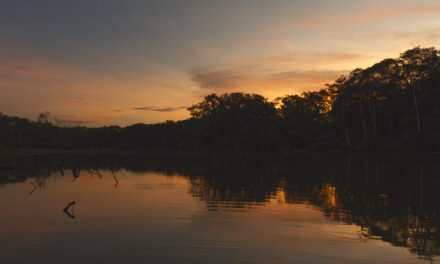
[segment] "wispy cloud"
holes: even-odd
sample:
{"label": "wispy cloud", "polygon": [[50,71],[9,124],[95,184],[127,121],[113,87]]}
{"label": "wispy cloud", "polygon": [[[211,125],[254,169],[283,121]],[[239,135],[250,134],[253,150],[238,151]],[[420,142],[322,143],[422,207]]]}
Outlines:
{"label": "wispy cloud", "polygon": [[[29,53],[18,49],[20,43],[4,42],[0,39],[0,103],[3,111],[7,111],[11,115],[23,116],[32,119],[43,110],[66,115],[59,118],[61,123],[96,126],[114,124],[124,125],[139,122],[151,123],[162,121],[166,112],[170,112],[166,119],[184,119],[187,115],[186,111],[177,111],[170,107],[155,107],[149,115],[131,109],[133,105],[176,105],[192,105],[191,97],[185,94],[185,89],[180,89],[184,74],[179,77],[169,73],[165,79],[161,74],[147,74],[143,71],[133,72],[122,69],[115,70],[110,73],[105,71],[94,71],[63,61],[58,58]],[[173,100],[179,104],[167,104]],[[10,46],[2,45],[5,43]]]}
{"label": "wispy cloud", "polygon": [[314,70],[275,71],[268,69],[253,69],[233,68],[235,69],[215,70],[208,69],[204,70],[192,71],[191,79],[200,89],[218,92],[222,92],[234,90],[244,91],[249,87],[257,92],[264,93],[268,88],[273,89],[273,87],[281,87],[294,89],[296,88],[317,89],[324,86],[325,83],[332,82],[342,75],[348,73],[348,71],[334,71],[326,70],[322,71]]}
{"label": "wispy cloud", "polygon": [[277,65],[284,64],[294,64],[306,66],[310,66],[316,64],[320,64],[326,62],[339,63],[344,62],[359,61],[365,59],[369,54],[362,53],[358,52],[333,52],[311,51],[303,50],[299,51],[270,56],[259,57],[243,60],[238,61],[239,64],[248,65],[264,65],[273,64]]}
{"label": "wispy cloud", "polygon": [[334,80],[342,75],[349,73],[346,71],[294,71],[290,71],[288,72],[283,72],[269,75],[268,78],[270,79],[284,81],[289,81],[296,80],[307,81],[326,80],[330,79]]}
{"label": "wispy cloud", "polygon": [[55,64],[43,59],[39,58],[17,59],[2,58],[0,65],[0,74],[2,74],[4,78],[18,78],[28,80],[40,81],[57,80],[68,77],[69,70],[62,66]]}
{"label": "wispy cloud", "polygon": [[420,42],[426,42],[431,44],[432,45],[435,43],[440,44],[440,27],[432,27],[434,28],[430,28],[418,30],[414,30],[410,31],[411,30],[403,31],[396,31],[389,33],[390,36],[392,41],[396,41],[403,42],[401,41],[410,42],[411,45],[415,43],[421,45],[419,44],[423,44]]}
{"label": "wispy cloud", "polygon": [[186,106],[172,107],[165,107],[159,108],[152,106],[146,106],[144,107],[136,107],[132,109],[136,110],[145,111],[162,112],[171,112],[180,110],[188,108]]}
{"label": "wispy cloud", "polygon": [[204,91],[208,90],[216,92],[243,91],[261,93],[265,95],[269,93],[278,93],[292,89],[296,90],[303,89],[317,89],[324,86],[324,84],[336,80],[339,76],[348,72],[346,69],[358,67],[370,54],[366,53],[346,52],[318,51],[311,51],[304,50],[276,55],[240,59],[218,67],[202,67],[195,69],[189,71],[190,79],[197,87]]}
{"label": "wispy cloud", "polygon": [[361,10],[348,12],[344,14],[330,14],[320,13],[310,17],[308,17],[297,23],[300,26],[307,29],[325,30],[331,27],[367,23],[403,17],[409,18],[413,17],[440,16],[440,4],[426,5],[418,4],[420,5],[390,6],[386,8],[370,9],[363,9]]}
{"label": "wispy cloud", "polygon": [[237,70],[206,70],[200,69],[202,70],[190,71],[191,77],[191,81],[198,85],[200,88],[209,89],[223,89],[233,87],[241,84],[250,77],[244,73]]}

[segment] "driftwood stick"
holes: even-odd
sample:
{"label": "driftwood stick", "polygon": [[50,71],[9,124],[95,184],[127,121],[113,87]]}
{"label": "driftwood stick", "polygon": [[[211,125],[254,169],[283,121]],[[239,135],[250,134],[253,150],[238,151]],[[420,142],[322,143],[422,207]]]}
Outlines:
{"label": "driftwood stick", "polygon": [[[77,202],[73,201],[69,203],[68,204],[63,210],[64,213],[70,218],[74,219],[75,217],[74,213],[73,212],[73,207],[76,203]],[[68,210],[71,209],[71,212]]]}

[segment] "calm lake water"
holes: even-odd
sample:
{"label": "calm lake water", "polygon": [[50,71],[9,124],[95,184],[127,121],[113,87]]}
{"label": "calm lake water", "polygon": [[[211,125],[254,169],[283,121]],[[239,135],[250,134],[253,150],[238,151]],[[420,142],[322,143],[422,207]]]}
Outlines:
{"label": "calm lake water", "polygon": [[0,170],[0,264],[15,263],[437,263],[440,250],[439,162],[433,159],[416,162],[410,159],[356,157],[346,155],[285,157],[241,155],[234,156],[140,155],[79,155],[70,154],[2,158],[0,165],[11,167]]}

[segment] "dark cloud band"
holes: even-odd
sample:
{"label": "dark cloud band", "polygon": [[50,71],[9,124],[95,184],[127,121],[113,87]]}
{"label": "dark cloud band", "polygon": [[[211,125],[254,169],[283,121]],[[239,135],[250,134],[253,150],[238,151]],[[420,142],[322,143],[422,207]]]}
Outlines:
{"label": "dark cloud band", "polygon": [[136,107],[132,109],[136,110],[145,111],[164,112],[170,112],[177,111],[182,109],[186,109],[187,108],[186,106],[174,107],[167,107],[159,108],[151,106],[148,106],[144,107]]}

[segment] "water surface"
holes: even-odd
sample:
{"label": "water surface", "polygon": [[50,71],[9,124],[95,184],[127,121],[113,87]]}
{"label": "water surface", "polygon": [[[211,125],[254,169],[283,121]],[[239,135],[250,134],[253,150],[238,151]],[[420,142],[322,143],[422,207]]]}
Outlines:
{"label": "water surface", "polygon": [[410,160],[356,158],[343,156],[338,158],[320,157],[293,157],[272,159],[265,157],[204,157],[131,155],[127,156],[116,155],[90,156],[71,155],[29,157],[4,161],[17,167],[0,171],[0,263],[425,263],[436,262],[439,251],[439,234],[437,162],[414,162]]}

